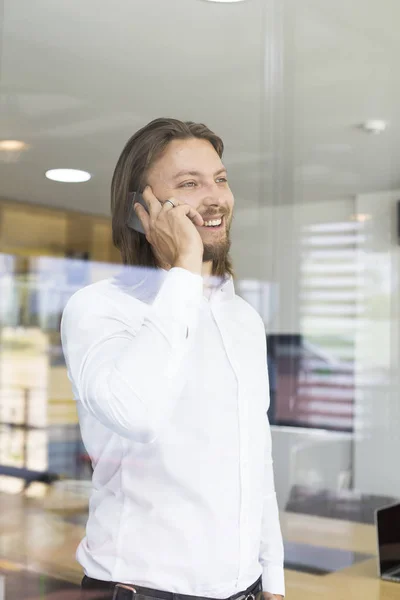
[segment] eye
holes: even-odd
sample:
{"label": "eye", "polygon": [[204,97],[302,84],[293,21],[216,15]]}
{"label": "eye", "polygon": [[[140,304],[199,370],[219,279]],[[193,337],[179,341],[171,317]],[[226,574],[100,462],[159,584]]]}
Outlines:
{"label": "eye", "polygon": [[196,182],[192,181],[188,181],[190,182],[185,182],[178,187],[183,187],[190,188],[195,187],[197,185]]}
{"label": "eye", "polygon": [[228,181],[226,177],[221,177],[216,180],[218,184],[219,183],[227,183],[227,181]]}

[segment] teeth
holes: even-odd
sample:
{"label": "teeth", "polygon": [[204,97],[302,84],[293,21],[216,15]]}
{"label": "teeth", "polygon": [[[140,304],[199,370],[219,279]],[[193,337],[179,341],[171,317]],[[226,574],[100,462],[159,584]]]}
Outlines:
{"label": "teeth", "polygon": [[204,225],[207,227],[213,227],[221,225],[222,221],[222,219],[217,219],[219,220],[213,220],[204,222]]}

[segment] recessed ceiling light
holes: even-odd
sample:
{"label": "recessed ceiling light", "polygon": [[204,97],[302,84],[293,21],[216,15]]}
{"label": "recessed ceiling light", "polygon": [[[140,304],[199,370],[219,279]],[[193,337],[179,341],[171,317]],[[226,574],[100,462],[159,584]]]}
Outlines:
{"label": "recessed ceiling light", "polygon": [[17,140],[0,140],[0,151],[11,152],[19,152],[28,148],[28,146],[25,142]]}
{"label": "recessed ceiling light", "polygon": [[61,182],[74,183],[85,182],[91,179],[90,173],[81,170],[71,169],[51,169],[53,170],[48,170],[45,174],[47,178],[54,181]]}
{"label": "recessed ceiling light", "polygon": [[372,219],[372,215],[368,214],[359,213],[351,216],[351,220],[361,222],[359,223],[363,223]]}
{"label": "recessed ceiling light", "polygon": [[378,119],[370,119],[361,124],[361,127],[365,132],[375,134],[379,134],[385,131],[388,125],[387,121]]}

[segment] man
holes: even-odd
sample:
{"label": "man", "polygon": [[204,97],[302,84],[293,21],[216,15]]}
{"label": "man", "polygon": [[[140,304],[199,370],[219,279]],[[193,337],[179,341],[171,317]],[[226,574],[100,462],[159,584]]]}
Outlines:
{"label": "man", "polygon": [[[260,316],[234,292],[229,247],[234,200],[222,160],[223,142],[204,125],[157,118],[130,138],[118,161],[112,181],[113,239],[126,266],[121,276],[86,287],[74,295],[64,311],[62,326],[63,346],[77,404],[83,440],[94,465],[93,486],[86,535],[76,554],[85,571],[83,590],[102,589],[105,598],[132,598],[137,593],[164,600],[195,600],[199,598],[253,598],[258,593],[268,600],[284,595],[283,548],[273,477],[270,430],[267,416],[268,402],[265,332]],[[143,192],[146,207],[134,204],[145,235],[128,227],[133,192]]]}

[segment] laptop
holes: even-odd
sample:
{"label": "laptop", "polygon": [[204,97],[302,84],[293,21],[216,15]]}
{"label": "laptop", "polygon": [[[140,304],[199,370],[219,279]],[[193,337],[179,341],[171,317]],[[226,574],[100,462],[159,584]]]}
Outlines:
{"label": "laptop", "polygon": [[376,510],[375,515],[375,520],[377,532],[378,546],[379,576],[384,580],[400,583],[400,501],[399,503]]}

